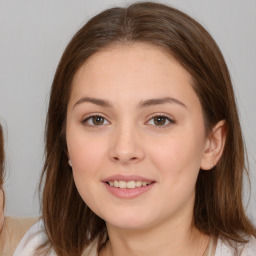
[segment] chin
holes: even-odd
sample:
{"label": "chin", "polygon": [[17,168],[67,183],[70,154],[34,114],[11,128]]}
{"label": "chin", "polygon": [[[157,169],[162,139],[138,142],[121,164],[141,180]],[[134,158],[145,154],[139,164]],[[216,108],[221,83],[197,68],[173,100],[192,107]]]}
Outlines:
{"label": "chin", "polygon": [[150,225],[154,222],[152,217],[146,216],[141,213],[137,212],[134,215],[134,212],[129,214],[119,213],[117,217],[117,215],[113,214],[110,216],[105,216],[105,218],[104,218],[107,224],[107,226],[110,225],[120,229],[130,229],[135,230],[133,229],[140,230],[145,229],[150,227]]}
{"label": "chin", "polygon": [[114,222],[106,222],[107,226],[109,226],[109,225],[114,227],[118,229],[127,230],[142,230],[148,228],[148,225],[145,223],[133,223],[132,221],[128,222],[129,221],[120,223],[116,221]]}

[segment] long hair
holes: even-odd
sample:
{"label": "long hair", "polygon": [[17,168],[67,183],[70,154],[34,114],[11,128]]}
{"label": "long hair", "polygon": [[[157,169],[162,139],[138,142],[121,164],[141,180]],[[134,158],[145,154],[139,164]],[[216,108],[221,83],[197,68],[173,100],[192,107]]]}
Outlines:
{"label": "long hair", "polygon": [[68,165],[67,148],[65,136],[66,116],[72,81],[77,71],[88,58],[101,49],[111,45],[120,44],[130,44],[138,42],[142,42],[160,47],[176,58],[179,63],[189,72],[193,79],[193,87],[200,101],[203,111],[206,131],[210,131],[213,126],[220,120],[226,120],[226,142],[222,156],[217,165],[209,172],[200,171],[196,186],[196,193],[193,218],[193,224],[202,232],[209,235],[218,236],[226,241],[246,242],[246,235],[255,235],[255,229],[245,214],[242,201],[242,189],[243,177],[245,170],[244,147],[234,94],[229,73],[223,57],[215,41],[201,25],[189,16],[176,9],[161,4],[147,2],[133,4],[125,8],[111,8],[95,16],[76,33],[65,50],[58,66],[52,85],[46,127],[46,159],[41,178],[41,184],[44,184],[42,209],[46,232],[48,236],[48,244],[56,251],[57,255],[78,256],[95,237],[99,237],[99,248],[103,241],[106,230],[105,222],[91,211],[79,195],[74,182],[72,171]]}

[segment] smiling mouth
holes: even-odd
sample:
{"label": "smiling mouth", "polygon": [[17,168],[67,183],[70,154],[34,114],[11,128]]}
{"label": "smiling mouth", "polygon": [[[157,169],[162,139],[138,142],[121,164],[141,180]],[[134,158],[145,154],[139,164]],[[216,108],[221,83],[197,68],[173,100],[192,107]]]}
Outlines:
{"label": "smiling mouth", "polygon": [[124,189],[133,189],[137,188],[144,187],[148,186],[154,182],[140,181],[135,181],[133,180],[129,181],[117,180],[113,180],[115,181],[111,181],[105,182],[111,187],[112,187]]}

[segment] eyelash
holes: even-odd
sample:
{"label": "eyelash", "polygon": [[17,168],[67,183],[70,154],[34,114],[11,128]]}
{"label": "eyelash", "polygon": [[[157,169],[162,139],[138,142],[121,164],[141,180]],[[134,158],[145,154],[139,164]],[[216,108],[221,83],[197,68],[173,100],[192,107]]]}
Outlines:
{"label": "eyelash", "polygon": [[[158,128],[165,128],[175,123],[175,121],[171,118],[167,116],[164,114],[159,114],[151,116],[149,120],[144,124],[146,124],[154,126]],[[97,127],[101,127],[110,124],[110,123],[106,118],[99,114],[94,114],[88,117],[87,117],[81,121],[82,124],[93,128],[97,126]],[[164,123],[163,125],[151,124],[150,123],[151,119],[154,122],[156,118],[162,118],[164,119]],[[98,125],[96,124],[91,124],[89,123],[90,119],[93,123],[93,118],[99,118],[103,119],[103,123]],[[104,123],[107,122],[107,124]],[[165,123],[168,122],[167,124]]]}
{"label": "eyelash", "polygon": [[98,126],[96,127],[101,127],[105,125],[104,123],[99,125],[93,124],[91,124],[87,123],[91,120],[93,120],[93,118],[101,118],[105,121],[103,122],[107,121],[108,123],[109,124],[110,124],[109,120],[108,122],[106,118],[99,114],[94,114],[90,115],[91,116],[84,118],[86,119],[83,119],[81,123],[84,125],[85,125],[89,127],[93,127],[91,128]]}
{"label": "eyelash", "polygon": [[[153,126],[154,126],[161,129],[162,128],[166,128],[173,124],[175,124],[175,120],[167,116],[165,115],[167,114],[157,114],[152,116],[151,116],[149,120],[145,123]],[[156,118],[163,118],[164,120],[164,124],[162,125],[150,124],[151,119],[154,122]],[[168,122],[167,124],[165,123]]]}

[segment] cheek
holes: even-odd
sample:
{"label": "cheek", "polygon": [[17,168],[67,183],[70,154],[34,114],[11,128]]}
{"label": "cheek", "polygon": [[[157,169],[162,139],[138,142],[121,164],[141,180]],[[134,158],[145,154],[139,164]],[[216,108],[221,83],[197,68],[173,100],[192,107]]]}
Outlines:
{"label": "cheek", "polygon": [[74,171],[79,175],[89,175],[97,170],[100,163],[100,159],[103,159],[103,155],[105,154],[104,142],[102,137],[101,139],[100,136],[91,136],[84,133],[82,129],[76,129],[71,136],[67,136],[67,141],[69,156],[72,162],[72,167]]}
{"label": "cheek", "polygon": [[162,197],[158,198],[159,204],[165,205],[167,214],[169,213],[174,214],[184,207],[192,207],[193,203],[196,183],[200,166],[200,161],[202,154],[201,148],[196,146],[196,140],[192,139],[175,139],[173,138],[168,141],[166,139],[164,146],[155,144],[155,146],[151,152],[151,160],[159,172],[159,178],[161,186],[161,191]]}
{"label": "cheek", "polygon": [[82,140],[80,136],[80,139],[71,141],[73,142],[69,144],[68,147],[70,159],[72,160],[72,170],[75,184],[78,191],[83,200],[90,208],[95,205],[93,198],[94,198],[94,193],[97,193],[97,187],[96,185],[99,180],[99,167],[100,165],[99,160],[101,157],[101,152],[100,147],[98,147],[97,143],[92,143],[88,140]]}
{"label": "cheek", "polygon": [[72,132],[72,136],[67,136],[67,141],[69,156],[72,162],[72,169],[75,183],[78,191],[81,196],[90,208],[90,201],[94,198],[93,194],[97,191],[100,180],[100,171],[104,165],[103,160],[106,153],[104,139],[99,136],[88,136],[88,134],[85,136],[83,132],[77,130],[76,132]]}
{"label": "cheek", "polygon": [[151,159],[153,163],[161,173],[162,178],[164,179],[167,177],[170,179],[165,179],[173,183],[180,182],[185,183],[189,182],[189,178],[193,178],[195,180],[199,171],[200,167],[201,160],[203,155],[203,140],[198,140],[196,136],[192,136],[184,132],[182,135],[173,136],[167,139],[161,143],[161,140],[158,144],[157,142],[152,143],[154,146],[150,148]]}
{"label": "cheek", "polygon": [[92,173],[96,171],[99,164],[99,159],[101,159],[103,153],[101,148],[96,144],[90,145],[89,141],[85,141],[81,146],[81,142],[74,147],[69,150],[70,154],[70,158],[72,159],[72,163],[73,169],[82,174],[88,173],[86,174],[88,174]]}

